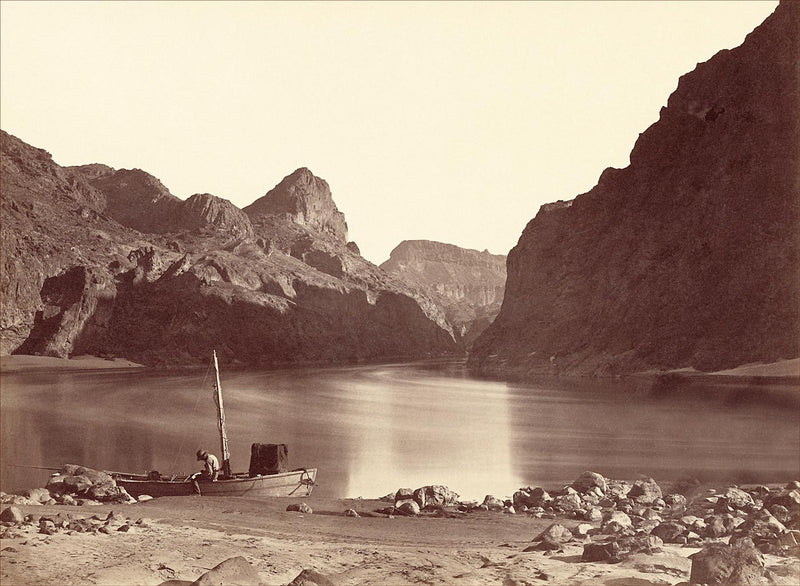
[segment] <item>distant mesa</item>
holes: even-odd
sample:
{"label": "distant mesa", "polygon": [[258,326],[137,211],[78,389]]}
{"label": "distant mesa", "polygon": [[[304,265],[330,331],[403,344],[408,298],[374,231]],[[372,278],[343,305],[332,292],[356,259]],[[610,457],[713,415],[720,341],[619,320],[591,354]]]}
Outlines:
{"label": "distant mesa", "polygon": [[390,254],[390,258],[379,266],[387,272],[427,292],[436,298],[445,310],[448,319],[467,346],[487,327],[498,313],[503,299],[506,277],[506,256],[466,249],[450,244],[425,240],[407,240],[400,243]]}

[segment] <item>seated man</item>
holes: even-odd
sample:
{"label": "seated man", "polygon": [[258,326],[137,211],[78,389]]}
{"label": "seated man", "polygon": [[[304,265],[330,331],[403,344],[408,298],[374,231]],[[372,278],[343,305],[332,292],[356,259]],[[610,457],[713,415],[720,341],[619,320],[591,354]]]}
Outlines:
{"label": "seated man", "polygon": [[214,455],[205,450],[197,450],[196,457],[198,461],[204,461],[204,467],[202,471],[192,476],[194,491],[197,494],[201,494],[199,484],[199,482],[211,482],[216,481],[219,474],[220,468],[218,460]]}

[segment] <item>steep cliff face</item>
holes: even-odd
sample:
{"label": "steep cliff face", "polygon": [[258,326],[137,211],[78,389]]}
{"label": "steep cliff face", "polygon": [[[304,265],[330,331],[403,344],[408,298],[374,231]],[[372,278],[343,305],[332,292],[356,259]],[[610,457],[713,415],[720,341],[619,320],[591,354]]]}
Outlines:
{"label": "steep cliff face", "polygon": [[506,255],[495,255],[488,252],[461,248],[450,244],[424,240],[402,241],[390,254],[390,259],[379,266],[387,272],[433,295],[445,309],[448,319],[467,344],[471,343],[488,325],[499,311],[504,292],[506,277]]}
{"label": "steep cliff face", "polygon": [[567,372],[605,374],[652,368],[694,367],[709,371],[752,362],[794,358],[800,355],[800,113],[800,2],[785,2],[737,48],[721,52],[682,78],[657,121],[638,138],[626,169],[606,169],[595,188],[570,202],[543,207],[528,225],[509,257],[505,302],[496,320],[476,344],[469,362],[478,371],[503,374]]}
{"label": "steep cliff face", "polygon": [[[183,201],[173,196],[157,179],[142,171],[117,171],[100,164],[62,169],[46,153],[2,132],[2,270],[0,274],[2,353],[34,353],[61,357],[84,353],[119,356],[148,364],[202,363],[215,348],[223,361],[265,365],[429,357],[459,351],[452,332],[439,306],[360,257],[354,245],[348,246],[329,191],[319,190],[320,201],[312,201],[310,191],[296,190],[302,215],[264,213],[254,228],[248,215],[225,200],[203,193]],[[303,177],[302,185],[327,185],[320,179]]]}
{"label": "steep cliff face", "polygon": [[341,243],[347,243],[347,226],[344,216],[337,208],[333,200],[330,189],[326,181],[313,175],[309,169],[302,167],[286,177],[264,196],[243,209],[254,222],[272,217],[288,218],[294,223],[327,235]]}

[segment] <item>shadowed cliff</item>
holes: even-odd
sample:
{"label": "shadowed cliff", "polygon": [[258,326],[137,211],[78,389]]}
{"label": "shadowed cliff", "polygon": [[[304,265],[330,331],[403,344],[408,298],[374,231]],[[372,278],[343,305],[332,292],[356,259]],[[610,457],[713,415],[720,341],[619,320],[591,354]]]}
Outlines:
{"label": "shadowed cliff", "polygon": [[595,188],[571,201],[542,206],[509,255],[505,300],[497,319],[476,342],[468,363],[479,372],[509,375],[572,373],[606,374],[685,367],[712,371],[748,363],[795,358],[800,355],[800,112],[800,2],[785,2],[737,48],[723,51],[682,77],[657,121],[638,138],[625,169],[606,169]]}

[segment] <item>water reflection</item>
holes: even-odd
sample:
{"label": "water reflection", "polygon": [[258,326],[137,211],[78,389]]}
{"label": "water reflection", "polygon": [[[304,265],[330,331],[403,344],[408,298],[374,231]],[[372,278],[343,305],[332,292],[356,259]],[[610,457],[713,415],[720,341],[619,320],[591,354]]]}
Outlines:
{"label": "water reflection", "polygon": [[[482,498],[487,492],[506,497],[521,485],[549,485],[570,480],[587,468],[610,476],[632,478],[641,473],[669,479],[688,471],[704,479],[786,480],[800,476],[800,413],[795,395],[780,395],[776,390],[743,385],[726,388],[700,384],[678,389],[653,388],[652,383],[608,381],[549,381],[534,385],[512,385],[469,378],[461,365],[431,363],[257,372],[223,372],[226,414],[233,469],[247,469],[251,442],[288,443],[291,466],[317,466],[320,495],[377,497],[403,487],[414,488],[431,483],[443,483],[467,498]],[[11,373],[2,377],[2,440],[0,482],[4,491],[44,484],[47,475],[10,464],[56,466],[68,462],[115,470],[189,473],[197,467],[193,452],[200,446],[219,452],[210,376],[204,371],[170,375],[139,370],[118,372]]]}

